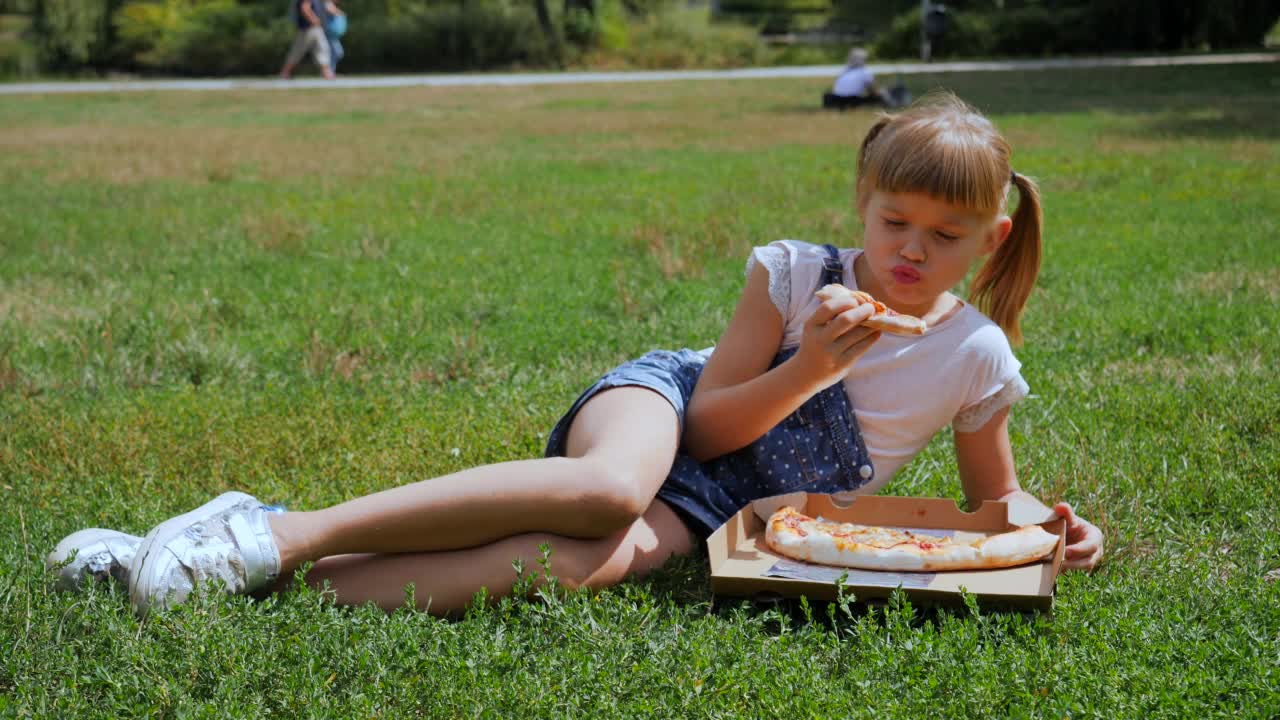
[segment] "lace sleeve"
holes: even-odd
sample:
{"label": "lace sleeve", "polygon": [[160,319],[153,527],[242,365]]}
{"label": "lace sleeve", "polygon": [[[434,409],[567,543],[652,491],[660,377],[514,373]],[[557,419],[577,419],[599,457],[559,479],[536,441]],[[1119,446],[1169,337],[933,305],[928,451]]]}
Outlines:
{"label": "lace sleeve", "polygon": [[790,261],[784,249],[776,245],[754,248],[746,263],[745,273],[749,276],[757,263],[764,265],[769,274],[769,297],[784,319],[788,317],[791,293]]}
{"label": "lace sleeve", "polygon": [[996,412],[1019,401],[1028,395],[1030,388],[1021,375],[1016,375],[999,390],[974,404],[959,411],[953,420],[953,429],[958,432],[973,432],[983,427]]}

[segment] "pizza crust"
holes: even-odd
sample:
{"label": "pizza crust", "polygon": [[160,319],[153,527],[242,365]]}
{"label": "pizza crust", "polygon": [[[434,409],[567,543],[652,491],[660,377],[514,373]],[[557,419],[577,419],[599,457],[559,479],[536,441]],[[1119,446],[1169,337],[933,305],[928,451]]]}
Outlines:
{"label": "pizza crust", "polygon": [[771,549],[793,559],[833,566],[886,571],[938,571],[1005,568],[1040,560],[1056,548],[1059,537],[1035,524],[968,542],[956,542],[948,537],[939,537],[897,529],[832,522],[811,518],[788,506],[776,511],[766,525],[766,542]]}
{"label": "pizza crust", "polygon": [[840,296],[851,296],[863,303],[872,303],[876,312],[861,324],[882,331],[902,335],[923,335],[927,328],[927,323],[922,319],[912,316],[897,313],[865,292],[853,290],[845,286],[837,284],[828,284],[816,292],[817,297],[824,302]]}

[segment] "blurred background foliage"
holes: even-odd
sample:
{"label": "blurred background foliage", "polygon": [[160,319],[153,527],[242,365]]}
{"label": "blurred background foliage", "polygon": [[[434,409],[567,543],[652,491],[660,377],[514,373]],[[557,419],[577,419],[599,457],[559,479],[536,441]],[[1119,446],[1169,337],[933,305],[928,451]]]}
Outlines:
{"label": "blurred background foliage", "polygon": [[[877,59],[913,58],[919,54],[921,14],[918,0],[344,0],[340,3],[351,19],[342,71],[350,74],[567,67],[628,68],[725,67],[806,62],[837,62],[851,44],[865,44]],[[0,0],[0,76],[124,73],[210,76],[271,74],[278,69],[294,30],[288,16],[288,0]],[[1260,47],[1275,39],[1280,0],[954,0],[946,4],[946,33],[933,44],[933,57],[1037,56],[1105,53],[1209,51]]]}

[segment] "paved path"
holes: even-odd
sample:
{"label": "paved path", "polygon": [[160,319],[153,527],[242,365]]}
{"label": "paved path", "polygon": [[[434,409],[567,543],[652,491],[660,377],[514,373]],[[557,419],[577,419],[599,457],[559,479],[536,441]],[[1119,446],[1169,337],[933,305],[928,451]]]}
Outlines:
{"label": "paved path", "polygon": [[[81,81],[0,84],[0,95],[44,93],[96,93],[138,91],[278,90],[300,88],[360,88],[535,85],[784,78],[832,78],[843,68],[837,65],[806,66],[754,68],[730,70],[689,70],[634,72],[575,72],[411,75],[383,76],[345,76],[329,82],[315,77],[286,81],[278,79],[229,79]],[[1139,67],[1280,62],[1280,53],[1238,53],[1214,55],[1137,57],[1133,58],[1081,58],[971,62],[874,64],[869,67],[879,75],[1117,67]]]}

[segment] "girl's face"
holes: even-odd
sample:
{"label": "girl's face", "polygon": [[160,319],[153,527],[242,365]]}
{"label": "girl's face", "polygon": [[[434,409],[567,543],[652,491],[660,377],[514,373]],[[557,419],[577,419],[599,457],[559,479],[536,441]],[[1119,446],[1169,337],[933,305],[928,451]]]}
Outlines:
{"label": "girl's face", "polygon": [[1007,216],[985,217],[922,193],[889,193],[876,190],[871,192],[861,213],[864,224],[864,247],[869,277],[858,276],[859,286],[898,311],[918,315],[926,314],[943,294],[959,283],[965,276],[975,260],[995,250],[1008,234],[1012,223]]}

